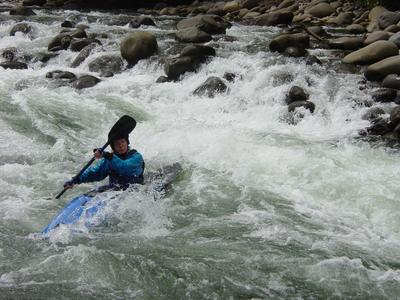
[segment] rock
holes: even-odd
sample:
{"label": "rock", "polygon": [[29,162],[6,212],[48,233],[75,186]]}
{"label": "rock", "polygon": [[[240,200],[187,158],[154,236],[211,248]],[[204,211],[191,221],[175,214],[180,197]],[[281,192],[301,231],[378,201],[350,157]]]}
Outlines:
{"label": "rock", "polygon": [[400,90],[400,76],[396,74],[390,74],[386,76],[382,82],[382,87],[391,89]]}
{"label": "rock", "polygon": [[99,78],[89,75],[84,75],[80,77],[75,81],[74,81],[73,85],[76,89],[80,89],[89,88],[94,86],[101,81]]}
{"label": "rock", "polygon": [[164,66],[164,70],[169,80],[176,80],[184,73],[197,70],[201,63],[200,60],[195,57],[189,56],[182,56],[184,57],[180,57],[167,60]]}
{"label": "rock", "polygon": [[80,65],[92,52],[94,48],[96,48],[98,44],[97,43],[93,43],[84,47],[77,56],[71,64],[71,67],[75,68],[76,67]]}
{"label": "rock", "polygon": [[4,62],[0,63],[0,67],[4,68],[5,69],[26,69],[28,68],[26,63],[14,61],[6,61],[8,62]]}
{"label": "rock", "polygon": [[119,73],[122,71],[123,64],[123,60],[120,56],[112,55],[105,55],[96,58],[88,64],[90,72],[99,72],[100,76],[109,77],[113,76],[114,74]]}
{"label": "rock", "polygon": [[332,23],[333,23],[340,26],[352,24],[354,15],[352,12],[346,12],[339,14],[337,17],[332,19],[331,22]]}
{"label": "rock", "polygon": [[388,32],[382,31],[377,31],[368,35],[364,42],[364,45],[368,45],[380,40],[388,40],[390,35],[389,34]]}
{"label": "rock", "polygon": [[180,56],[187,56],[200,57],[214,56],[217,54],[216,53],[215,49],[210,46],[196,45],[188,45],[181,51]]}
{"label": "rock", "polygon": [[400,49],[400,32],[398,32],[396,33],[389,38],[389,42],[390,41],[396,44],[398,48],[399,47]]}
{"label": "rock", "polygon": [[182,20],[177,23],[177,30],[181,30],[193,27],[195,27],[209,34],[225,34],[227,28],[228,28],[232,25],[225,21],[219,16],[207,15],[198,16]]}
{"label": "rock", "polygon": [[24,0],[22,3],[23,6],[41,6],[45,4],[46,2],[46,0]]}
{"label": "rock", "polygon": [[388,11],[387,9],[382,6],[375,6],[369,13],[368,18],[370,22],[377,22],[380,16],[384,13]]}
{"label": "rock", "polygon": [[303,107],[308,110],[312,113],[313,113],[315,109],[315,105],[313,102],[309,101],[297,101],[290,103],[288,106],[288,111],[290,112],[294,112],[296,109],[297,108]]}
{"label": "rock", "polygon": [[65,79],[69,81],[70,82],[71,82],[77,79],[76,75],[71,72],[58,70],[56,70],[46,73],[46,78],[57,79]]}
{"label": "rock", "polygon": [[56,51],[68,49],[72,39],[70,35],[64,34],[60,34],[56,36],[50,41],[50,42],[48,46],[48,51]]}
{"label": "rock", "polygon": [[319,36],[327,35],[326,31],[320,26],[312,26],[308,27],[308,30],[312,32],[313,33],[314,33]]}
{"label": "rock", "polygon": [[376,119],[382,115],[386,114],[385,113],[384,110],[378,107],[375,107],[368,109],[366,113],[363,114],[361,118],[364,120],[368,120],[371,121]]}
{"label": "rock", "polygon": [[318,4],[309,8],[305,9],[305,13],[312,15],[314,17],[321,18],[329,16],[335,12],[335,10],[331,7],[329,3],[323,2],[322,2]]}
{"label": "rock", "polygon": [[309,55],[308,57],[307,55],[306,61],[306,65],[311,65],[315,64],[322,65],[322,63],[317,57],[313,55]]}
{"label": "rock", "polygon": [[50,59],[55,57],[59,55],[59,54],[56,53],[40,52],[36,54],[34,58],[34,61],[39,61],[43,63],[45,63],[49,61]]}
{"label": "rock", "polygon": [[130,65],[136,64],[139,60],[147,58],[155,54],[158,50],[158,46],[157,41],[154,35],[148,32],[137,31],[132,33],[125,38],[121,43],[120,47],[121,55],[125,60],[127,60]]}
{"label": "rock", "polygon": [[373,81],[377,81],[381,80],[386,76],[390,74],[395,74],[400,75],[400,55],[390,57],[386,58],[367,67],[366,72],[365,70],[364,76],[369,80]]}
{"label": "rock", "polygon": [[75,27],[75,23],[74,23],[71,21],[66,20],[61,23],[61,27],[67,28],[71,28]]}
{"label": "rock", "polygon": [[382,88],[375,91],[373,91],[371,95],[373,100],[377,102],[393,102],[397,95],[397,91],[395,89],[385,88],[382,89]]}
{"label": "rock", "polygon": [[80,39],[83,38],[87,38],[87,35],[84,29],[79,28],[73,31],[68,33],[71,37]]}
{"label": "rock", "polygon": [[241,8],[239,3],[236,1],[232,1],[225,3],[225,5],[223,6],[223,10],[225,14],[237,11]]}
{"label": "rock", "polygon": [[297,57],[295,58],[307,56],[308,52],[303,48],[296,47],[290,46],[286,48],[285,48],[282,54],[289,57]]}
{"label": "rock", "polygon": [[211,77],[210,77],[202,84],[197,88],[195,89],[193,93],[194,95],[203,96],[205,95],[211,98],[215,96],[217,94],[223,93],[227,91],[227,87],[225,83],[218,77],[213,76]]}
{"label": "rock", "polygon": [[270,43],[269,47],[271,51],[276,52],[274,51],[283,52],[286,48],[291,47],[295,47],[304,49],[308,47],[309,47],[310,39],[308,34],[300,33],[297,33],[293,34],[283,34],[273,39]]}
{"label": "rock", "polygon": [[368,18],[369,11],[366,11],[364,12],[358,17],[353,21],[353,24],[359,24],[365,22]]}
{"label": "rock", "polygon": [[287,25],[292,23],[293,17],[294,16],[292,12],[269,12],[271,13],[266,13],[259,16],[254,19],[254,21],[256,25],[265,26],[274,26],[282,24],[286,24]]}
{"label": "rock", "polygon": [[361,37],[343,37],[332,40],[329,41],[329,46],[334,49],[351,50],[355,50],[360,48],[363,47],[364,39]]}
{"label": "rock", "polygon": [[396,12],[386,11],[387,12],[383,12],[378,18],[378,24],[381,29],[384,29],[391,25],[397,24],[400,20],[400,12]]}
{"label": "rock", "polygon": [[254,8],[254,7],[258,6],[259,2],[259,0],[244,0],[243,2],[242,0],[241,7],[244,8],[249,9],[249,10]]}
{"label": "rock", "polygon": [[19,23],[15,25],[14,25],[10,32],[10,36],[16,36],[14,35],[18,32],[22,32],[24,34],[29,34],[27,33],[31,32],[32,28],[29,24],[25,23]]}
{"label": "rock", "polygon": [[9,47],[2,50],[2,57],[6,59],[8,61],[12,61],[16,58],[18,50],[16,47]]}
{"label": "rock", "polygon": [[11,7],[9,14],[12,15],[30,16],[36,15],[36,13],[31,9],[27,7],[21,6],[16,6],[12,8]]}
{"label": "rock", "polygon": [[398,25],[391,25],[387,27],[387,29],[386,27],[384,31],[394,33],[396,33],[400,31],[400,26]]}
{"label": "rock", "polygon": [[233,82],[235,80],[236,76],[236,74],[228,72],[225,72],[223,76],[223,78],[229,82]]}
{"label": "rock", "polygon": [[389,132],[393,129],[393,126],[383,119],[379,118],[378,118],[374,120],[373,119],[374,123],[373,125],[367,128],[367,132],[372,135],[382,135]]}
{"label": "rock", "polygon": [[93,43],[98,43],[96,44],[101,45],[101,43],[98,39],[94,39],[87,38],[83,39],[77,40],[72,41],[72,42],[70,46],[71,51],[77,52],[80,51],[87,46]]}
{"label": "rock", "polygon": [[293,0],[286,0],[282,1],[278,6],[278,9],[281,9],[289,7],[295,4],[295,1]]}
{"label": "rock", "polygon": [[187,43],[203,43],[211,41],[212,39],[211,35],[195,27],[190,27],[192,28],[188,28],[180,30],[175,34],[175,38],[179,41]]}
{"label": "rock", "polygon": [[220,7],[213,7],[208,10],[207,10],[206,14],[213,15],[223,16],[224,14],[224,12],[222,8]]}
{"label": "rock", "polygon": [[366,32],[366,28],[363,26],[359,24],[354,24],[347,26],[346,29],[348,31],[351,33],[355,34],[359,34],[364,33]]}
{"label": "rock", "polygon": [[134,28],[138,28],[143,25],[152,26],[156,26],[156,25],[152,18],[144,16],[140,16],[142,17],[137,17],[130,21],[129,23],[129,27]]}
{"label": "rock", "polygon": [[286,96],[285,102],[288,104],[298,101],[304,101],[308,100],[309,96],[301,87],[297,86],[293,86],[289,91],[289,92]]}
{"label": "rock", "polygon": [[389,41],[378,41],[354,52],[351,53],[344,57],[343,62],[353,64],[365,64],[374,63],[386,58],[392,56],[398,55],[399,51],[396,45]]}
{"label": "rock", "polygon": [[390,113],[390,122],[395,126],[397,126],[400,122],[400,106],[397,106],[393,108]]}
{"label": "rock", "polygon": [[160,76],[156,81],[156,83],[161,83],[168,82],[169,81],[168,77],[164,76]]}

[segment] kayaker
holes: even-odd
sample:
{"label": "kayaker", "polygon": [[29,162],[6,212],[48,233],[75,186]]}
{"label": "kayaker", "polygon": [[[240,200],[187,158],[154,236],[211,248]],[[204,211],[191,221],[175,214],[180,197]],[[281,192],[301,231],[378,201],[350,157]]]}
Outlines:
{"label": "kayaker", "polygon": [[135,150],[129,148],[129,139],[128,135],[123,137],[118,137],[111,141],[110,145],[113,151],[112,153],[106,151],[100,152],[100,149],[94,149],[94,157],[101,160],[97,164],[89,168],[78,177],[75,177],[65,183],[63,188],[70,188],[75,184],[98,181],[104,180],[109,175],[109,185],[105,188],[120,189],[126,189],[131,184],[143,184],[144,180],[143,174],[145,165],[141,154]]}

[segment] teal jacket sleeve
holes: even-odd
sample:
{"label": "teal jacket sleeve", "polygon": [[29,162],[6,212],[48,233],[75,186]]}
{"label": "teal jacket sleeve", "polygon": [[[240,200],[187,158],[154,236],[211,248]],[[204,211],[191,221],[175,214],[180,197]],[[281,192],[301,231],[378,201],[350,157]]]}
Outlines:
{"label": "teal jacket sleeve", "polygon": [[117,155],[113,155],[113,157],[109,163],[110,170],[115,172],[120,175],[125,176],[138,176],[142,174],[143,172],[143,158],[141,154],[137,152],[136,153],[127,159],[123,160],[118,157]]}
{"label": "teal jacket sleeve", "polygon": [[105,178],[109,175],[109,164],[107,160],[103,158],[95,165],[91,167],[86,170],[80,175],[78,179],[78,183],[81,183],[90,182],[103,180]]}

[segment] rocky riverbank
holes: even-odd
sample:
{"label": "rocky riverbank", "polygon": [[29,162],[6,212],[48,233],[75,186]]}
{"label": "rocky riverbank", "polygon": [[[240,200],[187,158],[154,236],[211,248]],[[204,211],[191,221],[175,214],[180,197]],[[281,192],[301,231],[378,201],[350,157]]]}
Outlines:
{"label": "rocky riverbank", "polygon": [[[356,66],[354,69],[364,74],[365,80],[360,82],[360,89],[371,88],[371,102],[361,104],[372,108],[363,117],[371,122],[371,126],[360,132],[363,135],[377,135],[393,141],[400,141],[400,100],[399,96],[400,84],[400,12],[391,11],[382,6],[377,6],[369,10],[354,1],[336,1],[318,0],[310,1],[280,0],[268,1],[250,0],[222,2],[210,2],[166,1],[162,2],[146,1],[146,8],[139,1],[129,4],[125,2],[105,1],[100,5],[90,1],[64,0],[27,0],[11,8],[9,12],[21,21],[10,30],[10,37],[19,32],[27,35],[31,34],[32,28],[24,19],[35,14],[35,9],[61,8],[66,9],[86,9],[90,7],[112,9],[128,7],[135,10],[130,13],[128,17],[119,19],[116,25],[137,28],[144,26],[156,26],[154,16],[178,16],[182,18],[176,25],[174,39],[182,45],[180,54],[162,58],[165,74],[157,79],[159,83],[178,80],[183,73],[196,71],[201,65],[209,62],[217,53],[212,46],[202,44],[215,40],[230,40],[225,34],[233,21],[248,25],[267,26],[279,26],[282,32],[269,43],[270,51],[301,60],[305,60],[307,64],[325,64],[318,57],[309,54],[309,50],[318,48],[339,50],[337,54],[342,61],[342,66]],[[45,76],[57,80],[63,84],[70,84],[78,89],[92,87],[102,80],[123,71],[124,59],[130,68],[140,60],[148,58],[158,53],[157,39],[152,33],[139,30],[127,35],[120,45],[120,56],[102,56],[91,62],[89,66],[90,71],[98,73],[100,78],[90,75],[79,76],[62,70],[55,70]],[[108,39],[107,34],[87,33],[88,25],[76,24],[70,20],[64,20],[60,32],[48,45],[48,52],[34,55],[21,55],[17,49],[2,49],[3,60],[0,66],[15,69],[28,68],[28,60],[45,62],[58,55],[59,51],[66,50],[76,51],[77,55],[70,67],[77,67],[98,47],[102,46],[101,38]],[[230,73],[220,77],[210,77],[193,92],[210,97],[228,91],[225,82],[234,80],[239,74]],[[289,113],[294,113],[300,106],[314,113],[315,104],[308,100],[308,94],[303,87],[292,86],[286,98]],[[325,31],[326,27],[338,29],[334,37]],[[381,108],[381,103],[391,103],[390,110]]]}

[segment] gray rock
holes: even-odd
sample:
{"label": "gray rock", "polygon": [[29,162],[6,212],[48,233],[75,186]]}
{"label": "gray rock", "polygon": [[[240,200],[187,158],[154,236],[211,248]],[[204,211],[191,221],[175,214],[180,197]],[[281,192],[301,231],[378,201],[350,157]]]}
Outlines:
{"label": "gray rock", "polygon": [[274,26],[282,24],[282,25],[286,24],[287,25],[291,24],[294,16],[292,12],[269,12],[271,13],[266,13],[259,16],[254,19],[254,21],[256,25],[265,26]]}
{"label": "gray rock", "polygon": [[220,16],[210,15],[200,15],[198,16],[182,20],[178,22],[177,27],[178,30],[181,30],[194,27],[198,28],[200,30],[212,35],[213,34],[225,34],[227,28],[231,27],[231,24],[222,19]]}
{"label": "gray rock", "polygon": [[388,88],[391,89],[400,90],[400,76],[396,74],[390,74],[386,76],[382,82],[382,87]]}
{"label": "gray rock", "polygon": [[179,41],[187,43],[203,43],[208,42],[213,39],[212,38],[209,34],[195,27],[192,27],[180,30],[175,34],[175,38]]}
{"label": "gray rock", "polygon": [[12,15],[30,16],[36,15],[36,13],[30,8],[22,6],[16,6],[12,8],[11,7],[9,14]]}
{"label": "gray rock", "polygon": [[367,132],[372,135],[382,135],[389,132],[393,130],[393,126],[385,120],[380,118],[378,118],[372,121],[375,122],[369,127],[367,128]]}
{"label": "gray rock", "polygon": [[16,58],[18,50],[16,47],[9,47],[2,50],[2,54],[1,54],[3,58],[4,58],[8,61],[12,61]]}
{"label": "gray rock", "polygon": [[87,46],[93,43],[98,43],[96,44],[101,45],[101,43],[98,39],[94,39],[86,38],[84,39],[76,40],[72,41],[70,46],[70,50],[76,52],[80,51]]}
{"label": "gray rock", "polygon": [[400,122],[400,106],[397,106],[393,108],[390,113],[390,122],[395,126],[397,126]]}
{"label": "gray rock", "polygon": [[310,31],[313,33],[318,34],[316,35],[322,36],[327,34],[325,30],[320,26],[309,26],[308,29]]}
{"label": "gray rock", "polygon": [[31,32],[32,28],[29,24],[25,23],[19,23],[15,25],[14,25],[10,32],[10,36],[16,36],[14,35],[18,32],[22,32],[24,34],[29,34],[27,33]]}
{"label": "gray rock", "polygon": [[348,26],[347,25],[346,30],[347,30],[351,33],[356,34],[361,34],[366,32],[366,28],[363,26],[359,24],[353,24]]}
{"label": "gray rock", "polygon": [[153,34],[146,32],[137,31],[129,35],[122,41],[120,46],[121,56],[126,60],[127,60],[130,65],[136,64],[139,60],[147,58],[151,56],[157,52],[158,48],[157,40]]}
{"label": "gray rock", "polygon": [[92,53],[93,49],[97,47],[99,45],[96,43],[92,43],[83,48],[74,60],[70,66],[74,68],[78,66]]}
{"label": "gray rock", "polygon": [[[259,0],[244,0],[241,5],[243,9],[244,8],[249,9],[249,10],[255,7],[259,4]],[[281,4],[284,2],[293,1],[291,0],[284,0]]]}
{"label": "gray rock", "polygon": [[180,56],[191,56],[201,58],[210,56],[214,56],[217,54],[216,53],[215,49],[210,46],[198,45],[188,45],[181,51]]}
{"label": "gray rock", "polygon": [[90,62],[88,66],[89,66],[89,70],[92,72],[99,72],[100,76],[109,77],[113,76],[114,74],[119,73],[122,71],[123,64],[123,60],[120,56],[112,55],[105,55],[97,58]]}
{"label": "gray rock", "polygon": [[396,33],[389,38],[389,42],[390,41],[396,44],[398,48],[399,47],[400,49],[400,32],[398,32]]}
{"label": "gray rock", "polygon": [[385,88],[382,89],[382,88],[375,91],[373,91],[371,95],[373,100],[377,102],[393,102],[397,95],[397,91],[395,89]]}
{"label": "gray rock", "polygon": [[79,28],[75,30],[70,32],[71,33],[68,33],[71,37],[80,39],[83,38],[87,38],[87,34],[85,30],[80,28]]}
{"label": "gray rock", "polygon": [[69,81],[70,82],[71,82],[77,79],[76,75],[71,72],[59,70],[56,70],[46,73],[46,78],[57,79],[65,79]]}
{"label": "gray rock", "polygon": [[38,52],[40,53],[36,53],[34,57],[34,61],[39,61],[43,63],[45,63],[49,61],[50,59],[55,57],[59,55],[58,53]]}
{"label": "gray rock", "polygon": [[400,26],[396,25],[392,25],[388,26],[388,27],[384,29],[384,31],[394,33],[396,33],[400,31]]}
{"label": "gray rock", "polygon": [[66,20],[61,23],[61,27],[67,28],[71,28],[75,27],[75,23],[71,21],[67,20]]}
{"label": "gray rock", "polygon": [[307,93],[305,93],[304,89],[298,86],[293,86],[289,91],[289,92],[286,96],[285,102],[288,104],[290,104],[297,101],[304,101],[308,100],[309,96]]}
{"label": "gray rock", "polygon": [[162,83],[170,81],[168,78],[169,77],[164,76],[160,76],[156,81],[156,83]]}
{"label": "gray rock", "polygon": [[343,37],[332,40],[329,41],[329,46],[334,49],[351,50],[355,50],[360,48],[363,47],[364,39],[361,37]]}
{"label": "gray rock", "polygon": [[309,55],[308,57],[307,55],[306,61],[306,65],[311,65],[315,64],[322,65],[322,63],[317,57],[313,55]]}
{"label": "gray rock", "polygon": [[364,120],[367,120],[372,121],[380,117],[380,116],[385,114],[384,110],[378,107],[374,107],[369,109],[368,109],[366,113],[363,114],[361,118]]}
{"label": "gray rock", "polygon": [[235,80],[236,76],[236,74],[229,72],[225,72],[223,76],[223,78],[229,82],[233,82]]}
{"label": "gray rock", "polygon": [[305,9],[305,13],[312,15],[314,17],[321,18],[326,17],[334,13],[336,11],[329,5],[331,4],[324,2],[322,2],[318,4]]}
{"label": "gray rock", "polygon": [[400,75],[400,55],[396,55],[396,56],[389,57],[371,65],[367,67],[366,72],[365,70],[364,76],[369,80],[373,81],[377,81],[381,80],[386,76],[390,74],[395,74]]}
{"label": "gray rock", "polygon": [[56,51],[69,49],[68,48],[71,42],[72,38],[70,35],[64,34],[59,34],[53,38],[50,42],[48,46],[48,51]]}
{"label": "gray rock", "polygon": [[333,18],[331,22],[335,24],[340,26],[352,24],[354,15],[352,12],[345,12],[340,14],[335,18]]}
{"label": "gray rock", "polygon": [[368,35],[364,42],[365,45],[368,45],[380,40],[388,40],[390,36],[388,32],[382,31],[376,31]]}
{"label": "gray rock", "polygon": [[286,48],[290,47],[305,48],[309,47],[310,39],[308,34],[300,33],[297,33],[293,34],[283,34],[273,39],[270,43],[269,47],[271,51],[276,52],[274,51],[283,52]]}
{"label": "gray rock", "polygon": [[391,25],[396,24],[400,21],[400,12],[392,12],[388,11],[381,14],[378,19],[378,24],[381,29],[384,29]]}
{"label": "gray rock", "polygon": [[290,46],[286,48],[285,48],[282,54],[289,57],[294,57],[298,58],[299,57],[303,57],[307,56],[308,52],[303,48],[296,47]]}
{"label": "gray rock", "polygon": [[223,93],[227,91],[227,87],[225,83],[218,77],[214,76],[210,77],[202,84],[197,88],[194,90],[193,94],[200,96],[202,96],[206,95],[206,96],[211,98],[213,97],[217,94]]}
{"label": "gray rock", "polygon": [[187,72],[191,72],[197,70],[201,63],[199,59],[195,57],[189,56],[182,56],[184,57],[180,57],[167,60],[164,66],[164,70],[169,80],[176,80],[182,75]]}
{"label": "gray rock", "polygon": [[399,51],[396,45],[389,41],[377,41],[363,48],[351,53],[344,57],[343,61],[344,63],[359,64],[367,64],[377,62],[384,59],[388,57],[398,55]]}
{"label": "gray rock", "polygon": [[89,75],[84,75],[80,77],[75,81],[74,80],[73,86],[77,89],[83,89],[92,87],[99,83],[101,81],[99,78]]}
{"label": "gray rock", "polygon": [[26,63],[14,61],[6,61],[8,62],[4,62],[0,63],[0,67],[4,68],[5,69],[26,69],[28,68]]}
{"label": "gray rock", "polygon": [[141,16],[135,18],[129,22],[129,27],[134,28],[138,28],[143,25],[152,26],[156,26],[156,25],[152,18],[145,16]]}
{"label": "gray rock", "polygon": [[303,107],[308,110],[312,113],[313,113],[315,109],[315,105],[313,102],[309,101],[297,101],[290,103],[288,106],[288,111],[290,112],[294,112],[296,109],[297,108]]}

